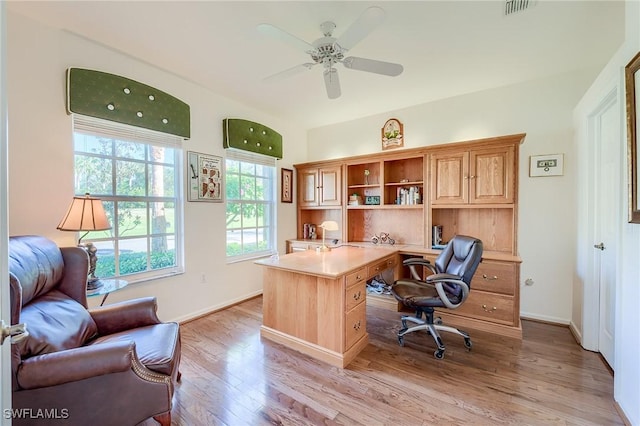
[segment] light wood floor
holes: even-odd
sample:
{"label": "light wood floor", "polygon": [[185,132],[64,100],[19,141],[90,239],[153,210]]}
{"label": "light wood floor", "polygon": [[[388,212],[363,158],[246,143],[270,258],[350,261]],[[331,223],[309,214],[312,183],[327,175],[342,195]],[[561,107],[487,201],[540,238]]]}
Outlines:
{"label": "light wood floor", "polygon": [[443,361],[433,358],[434,343],[426,333],[406,336],[404,348],[398,345],[395,335],[400,326],[400,314],[369,306],[367,317],[371,344],[345,369],[333,367],[261,338],[259,333],[262,317],[262,298],[258,297],[224,310],[182,325],[182,380],[176,389],[172,418],[175,425],[450,425],[623,425],[613,403],[613,377],[598,354],[583,350],[575,341],[567,328],[527,321],[523,322],[524,339],[520,341],[472,331],[473,351],[467,352],[459,336],[443,333],[447,351]]}

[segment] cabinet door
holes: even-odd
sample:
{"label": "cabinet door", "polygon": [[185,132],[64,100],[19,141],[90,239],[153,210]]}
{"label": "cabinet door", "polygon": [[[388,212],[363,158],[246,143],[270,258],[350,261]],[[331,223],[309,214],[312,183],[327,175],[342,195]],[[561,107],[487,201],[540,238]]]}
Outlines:
{"label": "cabinet door", "polygon": [[469,195],[468,188],[468,169],[469,157],[467,152],[458,152],[454,153],[437,153],[431,155],[431,204],[467,204]]}
{"label": "cabinet door", "polygon": [[514,148],[510,146],[504,148],[470,151],[470,177],[469,199],[471,203],[475,204],[490,203],[514,203],[515,182],[514,177]]}
{"label": "cabinet door", "polygon": [[302,169],[298,171],[298,202],[300,206],[316,206],[319,204],[318,200],[318,196],[320,185],[318,179],[318,169]]}
{"label": "cabinet door", "polygon": [[318,171],[320,178],[320,196],[319,204],[325,206],[337,206],[341,205],[341,167],[332,167],[330,168],[322,168]]}

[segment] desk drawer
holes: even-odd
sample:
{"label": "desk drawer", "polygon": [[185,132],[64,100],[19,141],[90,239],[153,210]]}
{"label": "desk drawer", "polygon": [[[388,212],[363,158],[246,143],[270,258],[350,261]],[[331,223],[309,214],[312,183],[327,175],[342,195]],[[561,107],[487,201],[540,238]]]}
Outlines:
{"label": "desk drawer", "polygon": [[480,290],[510,295],[514,295],[516,287],[518,283],[517,265],[514,263],[490,261],[485,261],[479,264],[478,268],[473,277],[471,283],[471,291]]}
{"label": "desk drawer", "polygon": [[366,303],[360,303],[353,309],[347,313],[345,326],[346,346],[346,350],[347,350],[362,337],[366,334]]}
{"label": "desk drawer", "polygon": [[380,261],[368,266],[367,278],[371,278],[377,275],[385,270],[389,268],[395,267],[397,263],[397,259],[396,255],[392,255]]}
{"label": "desk drawer", "polygon": [[503,295],[478,291],[472,289],[466,301],[460,308],[453,310],[441,310],[444,312],[485,320],[491,322],[509,325],[514,325],[514,297]]}
{"label": "desk drawer", "polygon": [[366,278],[366,267],[363,267],[349,274],[345,277],[346,282],[345,283],[347,288],[361,281],[365,282]]}
{"label": "desk drawer", "polygon": [[352,309],[357,305],[365,301],[366,295],[366,280],[361,280],[354,285],[347,288],[345,295],[345,300],[346,312],[348,312]]}

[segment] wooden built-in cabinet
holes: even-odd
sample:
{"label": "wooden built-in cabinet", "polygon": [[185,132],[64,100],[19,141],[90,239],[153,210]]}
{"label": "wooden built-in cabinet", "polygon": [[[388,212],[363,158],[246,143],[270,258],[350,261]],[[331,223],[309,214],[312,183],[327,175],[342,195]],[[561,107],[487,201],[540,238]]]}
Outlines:
{"label": "wooden built-in cabinet", "polygon": [[[441,309],[436,309],[438,315],[442,317],[444,322],[450,324],[461,327],[468,327],[485,331],[494,332],[510,337],[521,338],[519,303],[519,263],[511,260],[505,261],[483,258],[471,282],[471,290],[465,303],[455,310]],[[433,263],[437,257],[433,255],[426,255],[425,258]],[[430,275],[430,270],[425,270],[426,275]]]}
{"label": "wooden built-in cabinet", "polygon": [[[343,167],[341,163],[322,163],[310,164],[305,167],[296,166],[298,187],[297,238],[303,238],[304,224],[313,224],[318,225],[327,220],[337,221],[341,231],[343,227],[342,198],[343,189],[342,184]],[[314,249],[321,244],[322,233],[321,229],[317,229],[317,239],[304,242],[308,249]],[[340,231],[326,231],[327,240],[338,239],[343,241]],[[295,249],[301,249],[301,245],[293,246],[289,244],[288,251]]]}
{"label": "wooden built-in cabinet", "polygon": [[[385,232],[396,241],[401,259],[415,255],[434,260],[439,252],[432,247],[432,230],[435,225],[442,226],[443,244],[457,234],[471,235],[482,240],[484,248],[483,261],[473,280],[469,299],[459,310],[442,312],[452,323],[521,338],[519,314],[519,259],[517,246],[518,152],[525,134],[507,136],[373,154],[323,162],[296,165],[299,186],[297,238],[287,244],[290,250],[315,247],[314,242],[302,240],[304,223],[320,224],[325,220],[336,220],[341,229],[326,237],[339,239],[341,243],[370,244],[372,236]],[[393,298],[376,296],[370,298],[373,303],[394,309],[400,307]],[[397,268],[401,277],[407,274],[398,260]],[[331,197],[324,195],[329,181]]]}
{"label": "wooden built-in cabinet", "polygon": [[298,169],[298,181],[299,195],[298,202],[300,206],[305,207],[332,206],[341,206],[342,193],[341,182],[342,170],[341,166],[325,166],[327,167],[309,168]]}
{"label": "wooden built-in cabinet", "polygon": [[514,146],[499,146],[480,149],[471,149],[467,151],[455,151],[451,152],[447,150],[431,154],[431,174],[430,178],[431,190],[431,205],[440,205],[513,203],[515,191],[514,156],[515,150]]}

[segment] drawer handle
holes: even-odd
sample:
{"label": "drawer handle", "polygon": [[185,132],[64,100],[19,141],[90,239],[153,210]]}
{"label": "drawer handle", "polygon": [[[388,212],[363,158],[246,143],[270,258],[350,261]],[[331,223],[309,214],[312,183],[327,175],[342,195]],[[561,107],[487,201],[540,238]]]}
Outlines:
{"label": "drawer handle", "polygon": [[359,292],[353,294],[353,299],[357,301],[358,300],[361,298],[361,291],[357,291]]}
{"label": "drawer handle", "polygon": [[492,313],[497,310],[497,307],[494,306],[492,309],[488,309],[486,304],[485,304],[483,305],[482,306],[482,307],[485,312]]}
{"label": "drawer handle", "polygon": [[353,326],[354,330],[358,331],[361,327],[361,322],[359,319]]}
{"label": "drawer handle", "polygon": [[362,276],[358,275],[356,276],[356,280],[361,280],[362,278]]}
{"label": "drawer handle", "polygon": [[498,278],[498,277],[494,275],[493,277],[489,277],[485,274],[482,275],[483,279],[490,281],[493,280],[497,280]]}

